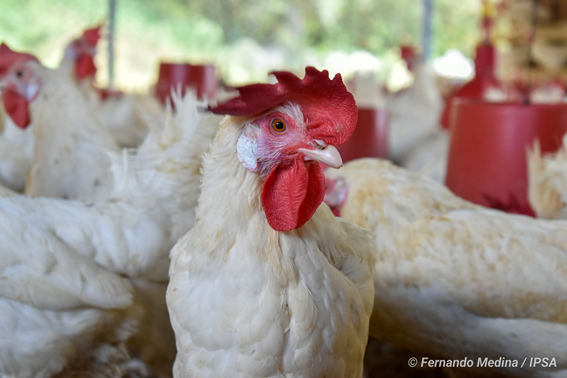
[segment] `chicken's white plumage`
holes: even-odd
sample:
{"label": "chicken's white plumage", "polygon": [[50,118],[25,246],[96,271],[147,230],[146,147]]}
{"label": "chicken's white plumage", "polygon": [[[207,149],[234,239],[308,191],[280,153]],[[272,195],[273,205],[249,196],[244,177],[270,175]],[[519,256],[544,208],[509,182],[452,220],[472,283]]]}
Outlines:
{"label": "chicken's white plumage", "polygon": [[[200,177],[201,154],[207,147],[216,127],[211,126],[209,118],[198,113],[194,95],[188,93],[183,100],[174,95],[178,111],[163,125],[152,125],[152,131],[136,154],[109,154],[113,187],[108,200],[89,203],[70,200],[31,197],[20,195],[0,187],[0,273],[4,281],[0,288],[0,305],[4,322],[0,327],[0,350],[12,352],[0,353],[0,373],[28,377],[50,376],[77,360],[77,356],[87,356],[93,353],[107,355],[108,350],[98,351],[98,344],[106,341],[119,344],[125,342],[136,330],[134,326],[140,322],[144,327],[143,334],[152,339],[150,343],[137,345],[143,356],[158,354],[151,346],[167,349],[167,331],[148,327],[146,323],[161,314],[154,295],[161,290],[162,303],[167,282],[168,252],[177,239],[193,225]],[[140,314],[140,305],[152,310],[150,320]],[[37,343],[28,345],[32,337],[37,339]]]}
{"label": "chicken's white plumage", "polygon": [[540,147],[537,142],[533,148],[528,151],[528,195],[530,204],[535,211],[538,217],[549,219],[567,219],[567,133],[563,138],[563,147],[553,154],[543,155]]}
{"label": "chicken's white plumage", "polygon": [[[0,133],[0,185],[6,186],[21,193],[25,187],[26,177],[32,162],[34,140],[33,135],[33,127],[30,126],[24,130],[16,126],[10,118],[6,116],[3,120],[3,127]],[[0,109],[1,114],[3,109]]]}
{"label": "chicken's white plumage", "polygon": [[363,357],[367,339],[367,323],[372,304],[372,242],[367,232],[356,226],[335,218],[327,206],[320,206],[311,220],[302,227],[288,232],[277,232],[268,225],[260,200],[262,182],[257,173],[247,170],[238,159],[236,145],[248,120],[231,116],[223,121],[211,150],[204,158],[202,192],[197,210],[197,221],[193,229],[178,242],[171,252],[170,282],[166,296],[175,333],[178,352],[174,368],[174,377],[361,377]]}
{"label": "chicken's white plumage", "polygon": [[433,74],[425,62],[419,62],[415,70],[415,80],[412,86],[400,92],[392,94],[387,101],[387,108],[390,113],[390,123],[388,133],[388,145],[390,157],[394,162],[399,162],[421,142],[438,128],[440,114],[442,110],[443,102],[435,83]]}
{"label": "chicken's white plumage", "polygon": [[54,197],[95,201],[106,198],[113,185],[109,171],[110,163],[107,153],[121,151],[116,142],[90,109],[70,77],[59,71],[46,68],[33,60],[25,64],[42,82],[37,98],[30,102],[30,112],[34,130],[35,142],[33,158],[25,193],[34,196]]}
{"label": "chicken's white plumage", "polygon": [[441,183],[445,183],[447,164],[449,149],[450,135],[447,131],[439,129],[431,134],[420,143],[404,158],[401,164],[404,168],[430,178]]}
{"label": "chicken's white plumage", "polygon": [[[96,264],[90,257],[79,254],[57,236],[49,222],[36,222],[29,217],[30,208],[22,205],[21,199],[25,197],[13,194],[8,197],[0,196],[0,214],[1,244],[0,273],[3,281],[0,287],[0,310],[2,321],[0,325],[0,372],[3,376],[34,377],[49,377],[77,359],[84,358],[102,345],[123,342],[133,333],[137,324],[137,311],[133,307],[133,293],[131,284],[125,279]],[[43,207],[42,202],[27,198],[32,208]],[[51,207],[52,212],[59,210]]]}
{"label": "chicken's white plumage", "polygon": [[374,232],[377,248],[375,309],[372,315],[370,333],[394,344],[423,353],[427,356],[455,359],[501,358],[521,360],[531,356],[548,356],[556,359],[556,368],[502,368],[497,371],[503,374],[540,377],[566,374],[567,362],[567,279],[565,273],[567,265],[567,222],[550,222],[484,208],[456,197],[444,186],[421,176],[395,167],[388,162],[375,159],[362,159],[348,163],[340,172],[328,172],[329,177],[343,176],[348,184],[348,198],[341,211],[343,217]]}

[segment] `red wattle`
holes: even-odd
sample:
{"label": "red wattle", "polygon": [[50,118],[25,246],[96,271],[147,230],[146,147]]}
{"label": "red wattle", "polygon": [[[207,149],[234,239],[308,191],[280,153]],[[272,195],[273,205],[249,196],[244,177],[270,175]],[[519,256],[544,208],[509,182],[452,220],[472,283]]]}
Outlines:
{"label": "red wattle", "polygon": [[31,119],[29,111],[29,103],[25,97],[11,90],[7,90],[3,96],[3,104],[5,109],[7,113],[15,124],[20,128],[24,129],[31,123]]}
{"label": "red wattle", "polygon": [[94,62],[94,57],[87,55],[80,55],[77,59],[75,65],[75,71],[76,77],[80,80],[89,77],[93,77],[96,75],[97,69]]}
{"label": "red wattle", "polygon": [[312,162],[305,162],[301,159],[296,159],[289,163],[283,163],[273,168],[263,184],[261,197],[264,210],[269,224],[275,231],[290,231],[301,227],[312,217],[319,206],[323,201],[325,193],[325,178],[322,170],[318,163]]}

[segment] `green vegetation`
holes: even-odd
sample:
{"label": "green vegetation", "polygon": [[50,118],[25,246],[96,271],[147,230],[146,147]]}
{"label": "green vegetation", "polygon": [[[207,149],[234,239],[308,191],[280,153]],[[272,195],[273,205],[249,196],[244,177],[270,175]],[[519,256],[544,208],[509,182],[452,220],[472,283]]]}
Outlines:
{"label": "green vegetation", "polygon": [[[117,81],[121,87],[142,88],[152,83],[160,60],[203,62],[214,62],[225,79],[235,81],[258,80],[265,77],[266,70],[281,68],[299,70],[306,64],[323,64],[325,57],[332,51],[351,53],[358,50],[365,50],[379,57],[392,56],[397,46],[402,43],[420,44],[422,0],[121,0],[117,0]],[[80,34],[82,29],[104,20],[109,3],[105,0],[0,0],[0,39],[9,43],[13,48],[35,52],[47,65],[56,66],[68,41]],[[440,56],[449,48],[457,48],[470,56],[479,37],[478,27],[480,0],[435,0],[434,31],[432,53],[433,57]],[[104,45],[100,44],[99,64],[101,69],[99,79],[103,84],[106,79]],[[256,60],[256,54],[265,55]]]}

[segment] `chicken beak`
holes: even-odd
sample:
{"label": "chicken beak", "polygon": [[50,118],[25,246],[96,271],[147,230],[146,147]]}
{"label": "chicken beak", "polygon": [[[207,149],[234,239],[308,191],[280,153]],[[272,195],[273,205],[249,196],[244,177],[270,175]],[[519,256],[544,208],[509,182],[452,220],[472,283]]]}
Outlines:
{"label": "chicken beak", "polygon": [[333,145],[329,145],[323,149],[317,150],[307,149],[303,148],[299,148],[297,151],[302,153],[306,156],[305,160],[311,160],[318,161],[327,165],[333,168],[340,168],[343,164],[342,159],[337,149]]}

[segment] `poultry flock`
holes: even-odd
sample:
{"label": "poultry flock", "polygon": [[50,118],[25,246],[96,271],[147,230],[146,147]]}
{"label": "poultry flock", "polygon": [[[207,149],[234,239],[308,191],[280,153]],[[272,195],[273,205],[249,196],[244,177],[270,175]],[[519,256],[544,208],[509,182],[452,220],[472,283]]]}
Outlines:
{"label": "poultry flock", "polygon": [[[307,66],[303,79],[287,71],[274,72],[275,83],[243,85],[227,100],[200,101],[191,89],[184,95],[172,90],[171,103],[163,107],[150,95],[115,95],[104,101],[94,83],[94,56],[100,28],[90,29],[68,45],[60,68],[48,69],[31,54],[13,51],[4,42],[0,47],[1,132],[0,137],[0,377],[322,377],[469,376],[567,377],[567,226],[567,186],[566,151],[543,157],[536,144],[529,154],[530,200],[542,220],[488,209],[456,197],[441,183],[443,172],[431,173],[437,180],[377,158],[357,159],[344,165],[336,148],[351,137],[357,121],[357,104],[338,73],[332,79],[326,71]],[[429,113],[419,134],[397,129],[399,151],[398,162],[429,148],[443,151],[449,135],[435,128],[441,112],[437,95],[426,88],[431,82],[423,65],[417,65],[415,87],[390,101],[398,121],[417,118],[403,110],[422,100]],[[520,361],[533,357],[554,359],[551,365],[428,369],[407,367],[409,357],[447,360],[482,359]],[[377,357],[383,371],[373,371]]]}

